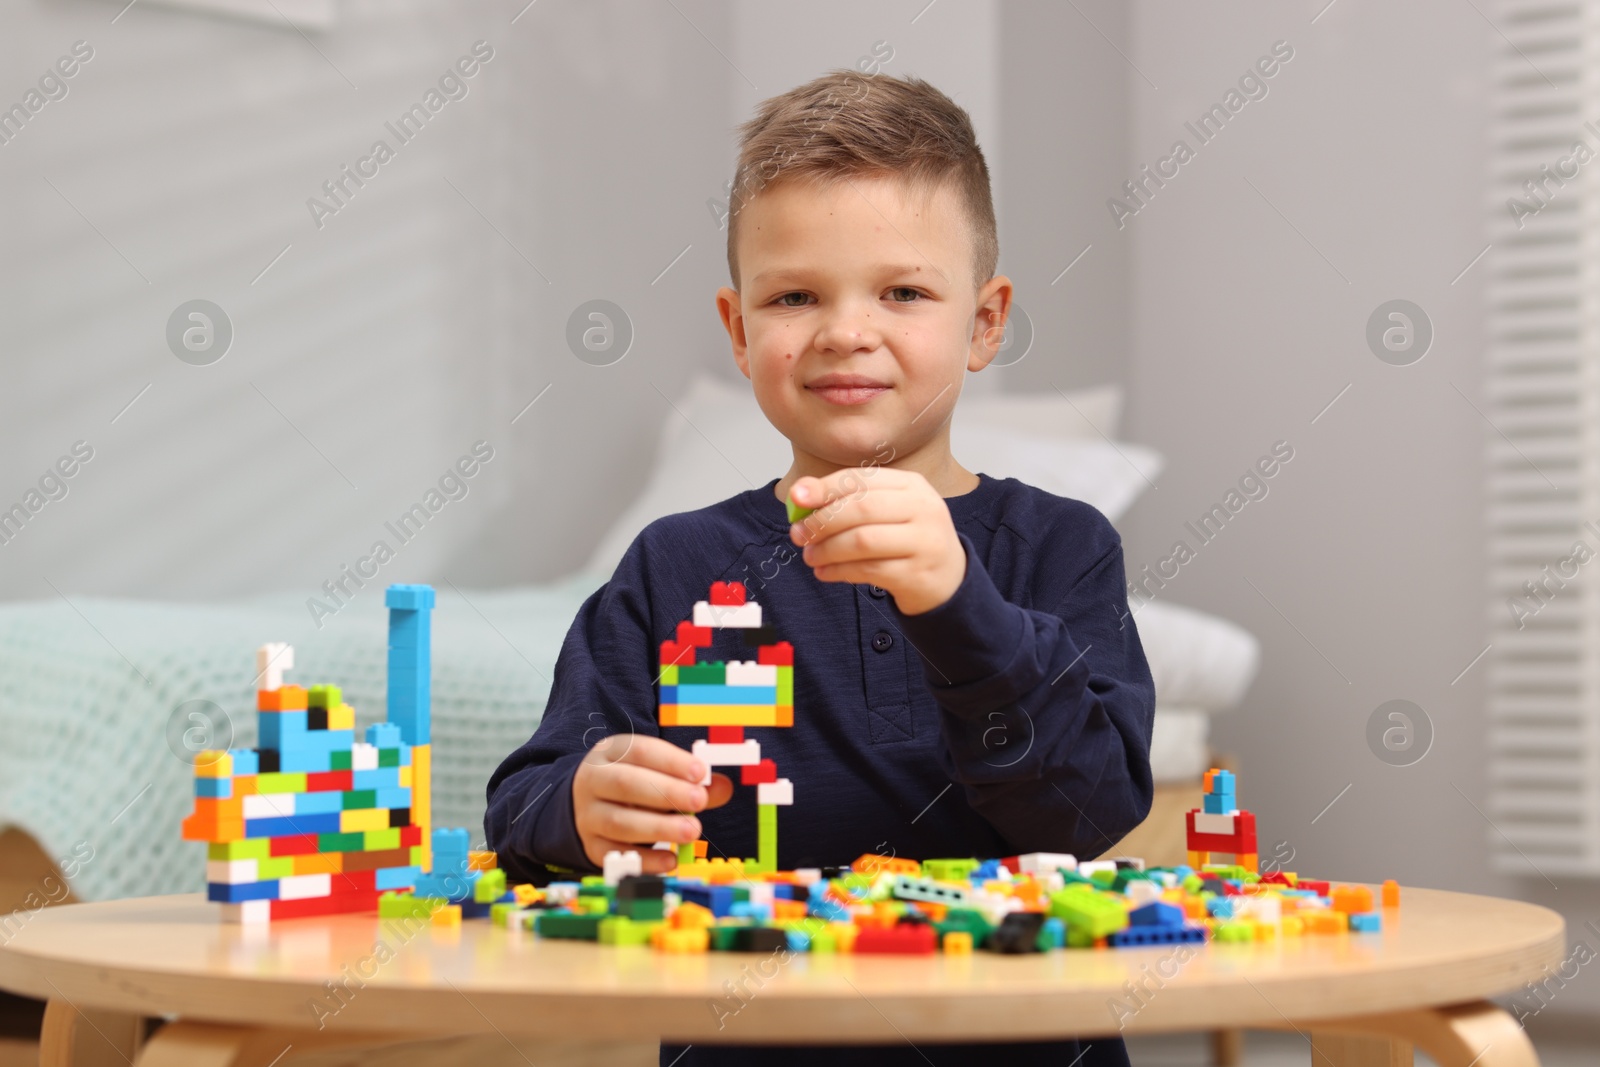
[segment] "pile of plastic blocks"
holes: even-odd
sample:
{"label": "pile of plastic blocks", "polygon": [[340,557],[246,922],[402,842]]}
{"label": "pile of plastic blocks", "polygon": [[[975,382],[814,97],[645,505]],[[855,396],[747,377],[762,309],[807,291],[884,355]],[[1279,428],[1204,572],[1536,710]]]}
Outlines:
{"label": "pile of plastic blocks", "polygon": [[1212,941],[1243,942],[1381,930],[1383,909],[1399,906],[1399,887],[1386,881],[1376,902],[1371,887],[1307,880],[1287,871],[1261,875],[1236,866],[1145,868],[1139,859],[1076,862],[1071,855],[1038,853],[999,859],[905,859],[866,854],[849,867],[746,874],[740,860],[698,860],[666,876],[641,875],[636,853],[611,853],[604,874],[539,886],[508,886],[491,853],[471,854],[471,882],[450,895],[387,893],[379,906],[383,915],[429,915],[436,924],[486,916],[494,923],[546,937],[645,946],[668,952],[745,951],[896,953],[1044,952],[1064,948],[1132,947]]}

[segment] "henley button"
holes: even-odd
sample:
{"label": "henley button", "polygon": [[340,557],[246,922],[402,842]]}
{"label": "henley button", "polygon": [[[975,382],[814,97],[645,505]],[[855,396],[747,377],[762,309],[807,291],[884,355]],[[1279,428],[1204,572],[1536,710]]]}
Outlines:
{"label": "henley button", "polygon": [[873,635],[871,643],[873,649],[880,653],[885,652],[891,648],[893,644],[893,637],[888,631],[879,631]]}

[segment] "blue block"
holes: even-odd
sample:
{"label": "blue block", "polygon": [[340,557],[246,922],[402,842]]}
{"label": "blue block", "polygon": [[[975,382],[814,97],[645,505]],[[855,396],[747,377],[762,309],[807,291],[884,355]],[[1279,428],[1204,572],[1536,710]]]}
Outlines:
{"label": "blue block", "polygon": [[1232,793],[1236,791],[1235,776],[1232,771],[1218,770],[1212,776],[1211,791]]}
{"label": "blue block", "polygon": [[254,900],[271,900],[278,899],[278,880],[271,880],[262,882],[230,884],[224,883],[207,883],[207,899],[212,902],[227,903],[237,903]]}
{"label": "blue block", "polygon": [[710,704],[776,704],[777,686],[736,686],[709,684],[662,686],[661,703]]}
{"label": "blue block", "polygon": [[492,902],[478,902],[474,899],[469,898],[460,902],[463,919],[475,919],[489,916],[492,906]]}
{"label": "blue block", "polygon": [[411,804],[411,789],[407,787],[396,787],[394,788],[381,788],[376,791],[376,808],[409,808]]}
{"label": "blue block", "polygon": [[294,810],[296,816],[319,814],[336,813],[342,811],[342,794],[337,791],[316,791],[296,795]]}
{"label": "blue block", "polygon": [[788,948],[793,952],[804,952],[809,951],[811,937],[802,931],[790,929],[786,933]]}
{"label": "blue block", "polygon": [[385,595],[386,606],[392,609],[405,609],[409,610],[432,609],[435,605],[435,592],[432,586],[424,584],[406,584],[396,583],[387,587]]}
{"label": "blue block", "polygon": [[1129,911],[1130,924],[1136,926],[1160,926],[1181,925],[1184,920],[1183,908],[1173,904],[1159,901],[1152,901]]}
{"label": "blue block", "polygon": [[970,874],[970,880],[976,884],[997,877],[999,869],[1001,865],[999,859],[986,859]]}
{"label": "blue block", "polygon": [[1349,915],[1349,926],[1352,931],[1365,932],[1381,932],[1381,915],[1375,911],[1366,913],[1353,913]]}
{"label": "blue block", "polygon": [[194,782],[195,796],[225,799],[230,799],[233,794],[231,777],[219,778],[195,777]]}
{"label": "blue block", "polygon": [[318,833],[340,833],[340,816],[336,813],[272,817],[245,820],[245,838],[291,836]]}
{"label": "blue block", "polygon": [[1214,896],[1206,899],[1207,911],[1211,916],[1219,918],[1232,918],[1234,913],[1233,898],[1224,896]]}
{"label": "blue block", "polygon": [[1113,933],[1107,938],[1109,944],[1116,947],[1140,947],[1154,945],[1203,942],[1205,938],[1205,929],[1199,926],[1179,925],[1163,926],[1132,926]]}
{"label": "blue block", "polygon": [[412,887],[421,873],[420,866],[407,866],[405,867],[386,868],[378,869],[375,873],[375,889],[380,890],[394,890]]}
{"label": "blue block", "polygon": [[771,915],[771,910],[768,906],[747,901],[734,901],[729,908],[728,914],[733,917],[754,919],[758,925],[763,925],[770,921]]}
{"label": "blue block", "polygon": [[1051,947],[1058,949],[1065,947],[1066,929],[1065,923],[1060,918],[1050,917],[1045,920],[1043,930]]}
{"label": "blue block", "polygon": [[1234,794],[1229,794],[1207,794],[1203,796],[1204,811],[1209,814],[1227,814],[1238,809]]}
{"label": "blue block", "polygon": [[412,750],[410,745],[402,743],[399,747],[400,755],[400,766],[408,766],[412,765]]}
{"label": "blue block", "polygon": [[232,772],[235,776],[246,775],[256,775],[259,771],[259,755],[254,749],[229,749],[229,753],[232,758]]}
{"label": "blue block", "polygon": [[717,917],[724,917],[730,914],[730,909],[735,902],[732,886],[700,884],[686,882],[681,884],[678,890],[684,902],[691,902],[707,908]]}
{"label": "blue block", "polygon": [[400,727],[394,723],[382,722],[369,725],[366,732],[365,740],[367,744],[380,748],[395,748],[402,744]]}
{"label": "blue block", "polygon": [[259,738],[259,747],[277,749],[292,747],[295,739],[302,737],[307,733],[307,711],[263,711],[258,714]]}
{"label": "blue block", "polygon": [[373,790],[389,788],[399,788],[399,767],[352,771],[352,790]]}
{"label": "blue block", "polygon": [[326,772],[332,769],[330,753],[309,748],[297,748],[280,751],[280,771],[284,773],[312,772]]}
{"label": "blue block", "polygon": [[413,892],[416,896],[445,898],[454,903],[473,900],[474,886],[482,872],[469,870],[447,872],[439,870],[436,862],[434,871],[417,875]]}

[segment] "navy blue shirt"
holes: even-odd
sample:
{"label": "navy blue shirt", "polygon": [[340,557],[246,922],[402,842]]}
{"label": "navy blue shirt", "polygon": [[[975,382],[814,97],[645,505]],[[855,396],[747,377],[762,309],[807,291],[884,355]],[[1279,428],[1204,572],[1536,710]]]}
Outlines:
{"label": "navy blue shirt", "polygon": [[[1154,685],[1128,608],[1120,537],[1093,506],[981,473],[975,490],[945,499],[967,558],[965,577],[949,601],[920,615],[901,615],[892,596],[873,586],[817,580],[789,538],[786,511],[771,482],[704,509],[661,517],[638,534],[609,581],[586,599],[561,647],[544,716],[530,740],[506,758],[487,783],[486,838],[512,881],[549,882],[547,865],[593,873],[574,825],[571,779],[585,752],[607,734],[632,732],[660,736],[687,749],[706,728],[657,726],[659,647],[708,595],[712,581],[742,581],[778,638],[794,647],[794,726],[745,730],[794,788],[794,806],[779,808],[778,864],[781,869],[847,864],[865,852],[914,858],[999,857],[1035,851],[1070,852],[1084,860],[1101,854],[1144,819],[1153,798],[1148,756],[1154,709]],[[710,856],[756,856],[755,790],[734,776],[735,794],[725,806],[699,813]],[[713,646],[696,650],[697,663],[756,659],[738,629],[713,629]],[[1082,1065],[1125,1061],[1119,1040],[1094,1038]],[[1051,1042],[1045,1062],[1071,1062],[1077,1046]],[[678,1067],[725,1053],[698,1046]],[[878,1045],[872,1062],[884,1067],[893,1049]]]}

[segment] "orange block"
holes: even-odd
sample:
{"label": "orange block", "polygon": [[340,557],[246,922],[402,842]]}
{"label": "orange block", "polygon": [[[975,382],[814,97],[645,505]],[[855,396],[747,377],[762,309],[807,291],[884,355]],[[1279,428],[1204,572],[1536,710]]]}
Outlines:
{"label": "orange block", "polygon": [[235,797],[257,794],[257,775],[245,775],[243,776],[235,776],[233,780],[232,791]]}
{"label": "orange block", "polygon": [[1391,907],[1398,907],[1400,903],[1400,888],[1395,880],[1391,879],[1382,882],[1382,906],[1386,908]]}
{"label": "orange block", "polygon": [[1346,913],[1338,911],[1318,909],[1316,910],[1304,910],[1298,913],[1298,917],[1303,921],[1305,934],[1335,934],[1348,931],[1348,917]]}
{"label": "orange block", "polygon": [[1373,910],[1373,895],[1370,887],[1357,885],[1337,885],[1331,890],[1332,910],[1348,914],[1369,912]]}
{"label": "orange block", "polygon": [[497,869],[497,855],[494,851],[472,850],[469,853],[469,860],[468,869],[474,871],[485,871]]}
{"label": "orange block", "polygon": [[803,919],[807,912],[808,904],[804,901],[778,899],[773,901],[773,918],[778,921]]}
{"label": "orange block", "polygon": [[776,705],[776,719],[774,725],[780,727],[793,727],[794,709],[792,705]]}
{"label": "orange block", "polygon": [[875,876],[880,873],[920,875],[921,865],[919,861],[871,853],[860,855],[851,865],[852,871]]}
{"label": "orange block", "polygon": [[292,855],[292,867],[294,875],[317,874],[342,874],[344,853],[334,852],[330,853],[314,853]]}
{"label": "orange block", "polygon": [[258,710],[270,711],[303,710],[308,709],[308,694],[304,688],[293,685],[285,685],[275,690],[258,690]]}

